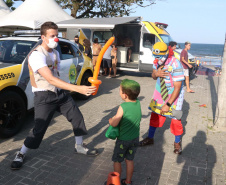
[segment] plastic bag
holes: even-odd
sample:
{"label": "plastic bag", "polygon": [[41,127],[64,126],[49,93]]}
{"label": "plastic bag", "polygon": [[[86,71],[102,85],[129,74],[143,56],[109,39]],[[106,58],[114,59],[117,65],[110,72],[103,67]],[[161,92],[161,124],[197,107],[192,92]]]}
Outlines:
{"label": "plastic bag", "polygon": [[111,139],[114,140],[119,136],[119,127],[117,126],[118,127],[114,127],[110,125],[107,130],[105,134],[106,137]]}

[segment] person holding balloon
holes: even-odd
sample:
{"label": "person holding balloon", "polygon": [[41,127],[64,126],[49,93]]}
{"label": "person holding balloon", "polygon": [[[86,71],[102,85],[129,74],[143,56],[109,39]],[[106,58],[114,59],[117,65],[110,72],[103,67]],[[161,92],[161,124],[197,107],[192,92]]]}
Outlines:
{"label": "person holding balloon", "polygon": [[75,153],[93,156],[99,155],[96,149],[87,148],[83,143],[83,135],[87,135],[87,131],[84,120],[83,116],[79,109],[70,95],[65,90],[69,91],[73,91],[89,96],[96,91],[97,88],[94,86],[80,86],[68,83],[59,79],[59,75],[58,71],[60,67],[60,60],[58,51],[53,48],[57,47],[59,40],[57,37],[58,35],[58,27],[55,23],[51,22],[45,22],[41,27],[41,34],[42,44],[38,46],[33,50],[29,56],[28,61],[28,66],[30,74],[30,80],[32,88],[34,95],[34,111],[35,115],[34,122],[35,122],[34,127],[26,138],[22,147],[16,154],[15,158],[11,164],[11,170],[17,170],[21,168],[23,164],[26,153],[31,149],[38,149],[42,141],[46,131],[53,117],[55,111],[57,111],[64,115],[67,119],[72,125],[75,138]]}

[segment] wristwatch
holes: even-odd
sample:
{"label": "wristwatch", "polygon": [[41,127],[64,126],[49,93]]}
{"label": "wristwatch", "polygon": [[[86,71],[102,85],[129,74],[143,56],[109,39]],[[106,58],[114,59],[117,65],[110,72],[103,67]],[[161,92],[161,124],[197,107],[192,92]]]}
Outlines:
{"label": "wristwatch", "polygon": [[171,107],[171,104],[168,102],[165,104],[170,107]]}

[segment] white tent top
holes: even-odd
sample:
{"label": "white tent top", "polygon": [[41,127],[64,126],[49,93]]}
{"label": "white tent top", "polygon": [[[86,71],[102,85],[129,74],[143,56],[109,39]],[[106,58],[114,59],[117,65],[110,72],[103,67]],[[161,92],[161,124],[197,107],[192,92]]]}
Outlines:
{"label": "white tent top", "polygon": [[91,18],[75,19],[67,20],[59,22],[57,24],[59,28],[59,29],[68,28],[93,28],[97,29],[106,28],[110,29],[114,28],[114,26],[119,24],[134,23],[140,23],[142,18],[140,17],[115,17],[111,18]]}
{"label": "white tent top", "polygon": [[0,0],[0,18],[1,18],[7,14],[9,14],[11,12],[9,8],[5,3],[3,0]]}
{"label": "white tent top", "polygon": [[5,16],[1,18],[0,19],[0,31],[10,31],[18,29],[39,29],[42,24],[47,21],[58,22],[65,20],[74,19],[74,18],[67,14],[55,1],[56,0],[27,0],[19,6],[16,10]]}

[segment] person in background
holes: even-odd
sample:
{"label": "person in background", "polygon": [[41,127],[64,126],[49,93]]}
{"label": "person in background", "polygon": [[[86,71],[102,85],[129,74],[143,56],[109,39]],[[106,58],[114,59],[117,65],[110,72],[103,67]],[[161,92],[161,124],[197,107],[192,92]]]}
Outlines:
{"label": "person in background", "polygon": [[98,43],[98,38],[95,38],[94,41],[92,48],[92,52],[93,56],[92,61],[93,65],[93,69],[94,69],[97,61],[97,59],[102,47],[101,44]]}
{"label": "person in background", "polygon": [[194,67],[192,65],[188,63],[188,49],[189,51],[191,47],[191,43],[187,41],[186,43],[185,41],[185,47],[181,53],[180,56],[181,65],[182,64],[184,69],[185,83],[187,88],[187,92],[190,93],[194,93],[194,91],[190,89],[189,78],[189,68],[190,68]]}
{"label": "person in background", "polygon": [[91,47],[91,44],[89,40],[88,39],[84,39],[83,42],[83,44],[85,48],[84,52],[86,56],[87,56],[92,59],[92,51],[90,45]]}
{"label": "person in background", "polygon": [[114,42],[112,45],[113,47],[111,51],[112,65],[113,70],[114,74],[112,77],[113,78],[117,77],[116,76],[117,68],[116,70],[117,60],[117,50],[116,45]]}
{"label": "person in background", "polygon": [[131,181],[134,169],[134,162],[133,162],[135,155],[139,142],[140,123],[142,115],[141,109],[140,102],[137,98],[140,92],[140,84],[133,80],[125,79],[120,83],[120,96],[124,102],[120,105],[116,114],[114,117],[109,119],[109,124],[114,127],[118,126],[120,131],[119,136],[116,141],[112,159],[114,163],[114,171],[119,173],[121,176],[122,169],[121,164],[125,159],[126,165],[126,179],[122,179],[121,182],[122,185],[128,185],[132,184]]}
{"label": "person in background", "polygon": [[[111,55],[111,51],[112,47],[110,45],[104,54],[103,59],[104,74],[104,76],[107,76],[107,70],[109,67],[109,77],[111,77],[112,64]],[[106,44],[108,40],[106,38],[105,42]]]}
{"label": "person in background", "polygon": [[128,47],[127,54],[127,61],[128,63],[132,61],[131,59],[132,53],[133,42],[132,39],[131,39],[127,37],[123,40],[123,42],[125,47]]}
{"label": "person in background", "polygon": [[169,57],[174,56],[174,50],[176,49],[177,43],[177,42],[172,41],[170,42],[169,43],[169,47],[168,45],[169,52],[169,56],[167,57],[171,58]]}
{"label": "person in background", "polygon": [[78,47],[81,52],[84,52],[84,48],[79,42],[79,36],[77,35],[75,35],[74,40],[75,43]]}

